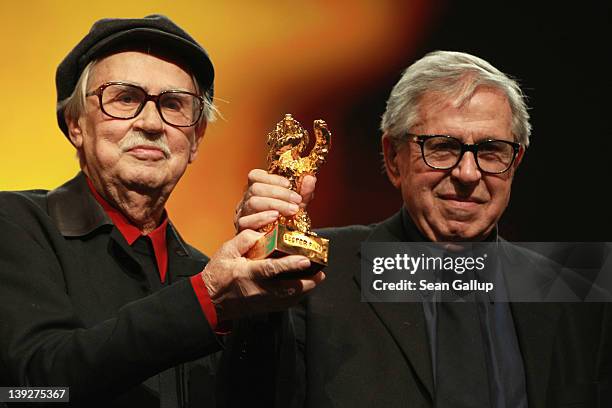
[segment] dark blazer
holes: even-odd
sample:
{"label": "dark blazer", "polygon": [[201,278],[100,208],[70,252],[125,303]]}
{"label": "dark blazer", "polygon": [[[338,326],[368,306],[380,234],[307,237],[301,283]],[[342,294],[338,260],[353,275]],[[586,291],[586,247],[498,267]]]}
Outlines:
{"label": "dark blazer", "polygon": [[[132,250],[89,191],[83,173],[54,191],[0,192],[0,386],[69,386],[71,402],[85,406],[160,407],[160,399],[154,394],[159,382],[156,374],[165,372],[161,399],[164,407],[199,406],[209,401],[197,400],[214,381],[209,361],[190,362],[220,350],[220,343],[209,325],[187,278],[201,271],[208,260],[205,256],[184,242],[170,223],[167,232],[169,284],[162,288],[152,286]],[[142,383],[148,378],[152,388]]]}
{"label": "dark blazer", "polygon": [[[320,234],[331,239],[330,263],[326,271],[327,278],[300,306],[287,313],[260,318],[239,324],[224,359],[222,375],[229,379],[227,405],[237,406],[247,402],[240,396],[253,394],[261,401],[281,407],[433,407],[434,383],[423,309],[421,303],[369,303],[360,301],[360,242],[394,242],[407,240],[399,213],[382,223],[369,226],[355,226],[322,230]],[[514,303],[511,308],[525,369],[529,407],[610,407],[611,382],[612,323],[609,305],[598,303]],[[248,384],[255,390],[235,392],[241,384]],[[268,395],[263,389],[272,390]]]}

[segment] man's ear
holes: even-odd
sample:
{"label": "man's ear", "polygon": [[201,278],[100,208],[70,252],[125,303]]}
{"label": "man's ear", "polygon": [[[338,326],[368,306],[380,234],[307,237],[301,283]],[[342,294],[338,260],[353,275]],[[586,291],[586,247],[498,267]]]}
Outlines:
{"label": "man's ear", "polygon": [[202,142],[207,126],[207,122],[203,121],[201,125],[197,125],[195,129],[195,138],[193,143],[191,144],[189,160],[189,163],[192,163],[196,159],[200,143]]}
{"label": "man's ear", "polygon": [[81,125],[78,119],[76,119],[65,117],[68,129],[68,137],[72,144],[78,149],[82,148],[83,144],[83,130]]}
{"label": "man's ear", "polygon": [[400,188],[401,184],[400,170],[399,170],[397,149],[394,142],[389,134],[385,133],[382,137],[382,142],[383,158],[386,172],[388,177],[390,181],[396,188]]}
{"label": "man's ear", "polygon": [[522,145],[521,145],[518,152],[514,162],[513,165],[514,170],[516,171],[523,158],[525,151],[525,147]]}

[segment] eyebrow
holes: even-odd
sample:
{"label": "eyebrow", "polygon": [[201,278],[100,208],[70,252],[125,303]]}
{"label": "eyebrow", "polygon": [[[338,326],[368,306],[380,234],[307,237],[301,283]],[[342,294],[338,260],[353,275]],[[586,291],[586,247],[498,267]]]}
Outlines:
{"label": "eyebrow", "polygon": [[[492,135],[488,134],[490,135],[485,135],[482,137],[477,137],[479,138],[474,137],[474,142],[475,144],[486,141],[491,140],[508,141],[504,139],[504,136],[498,136]],[[514,138],[513,138],[509,141],[514,141]]]}
{"label": "eyebrow", "polygon": [[[143,89],[145,92],[150,93],[150,91],[149,87],[145,86],[142,84],[136,82],[124,80],[118,80],[116,81],[107,81],[104,83],[109,82],[120,82],[125,84],[130,85],[136,86]],[[196,91],[190,89],[178,87],[162,87],[160,91],[158,92],[160,93],[168,91],[181,91],[196,94]]]}
{"label": "eyebrow", "polygon": [[[495,140],[506,141],[503,136],[498,136],[487,134],[481,137],[473,137],[474,143],[478,143],[490,140]],[[428,133],[419,133],[419,134],[431,136],[449,136],[462,141],[464,137],[458,135],[451,132],[430,132]],[[511,141],[515,141],[513,136]],[[413,134],[410,131],[409,134]]]}

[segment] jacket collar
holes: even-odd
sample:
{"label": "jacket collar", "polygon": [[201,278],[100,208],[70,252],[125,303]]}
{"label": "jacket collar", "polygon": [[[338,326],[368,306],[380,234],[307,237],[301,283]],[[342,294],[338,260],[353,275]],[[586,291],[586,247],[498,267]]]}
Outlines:
{"label": "jacket collar", "polygon": [[377,225],[367,239],[370,242],[423,242],[428,240],[420,233],[410,218],[406,210],[403,207],[402,209],[389,218]]}
{"label": "jacket collar", "polygon": [[48,212],[63,236],[72,237],[84,236],[105,225],[113,225],[111,219],[108,217],[103,209],[97,202],[89,190],[84,173],[80,172],[75,177],[56,189],[51,191],[47,195],[47,200]]}
{"label": "jacket collar", "polygon": [[[87,235],[106,225],[114,226],[112,221],[91,193],[88,186],[85,174],[81,171],[75,177],[59,187],[47,193],[47,206],[49,215],[54,221],[61,234],[66,237],[79,237]],[[167,244],[181,256],[191,256],[187,245],[180,236],[171,222],[168,222],[168,234],[176,243],[175,245]]]}
{"label": "jacket collar", "polygon": [[[370,305],[387,330],[397,343],[405,359],[419,379],[429,401],[433,401],[434,389],[433,373],[429,348],[426,324],[422,307],[420,303],[382,303],[374,302]],[[422,237],[404,209],[402,209],[386,220],[375,226],[372,232],[365,242],[398,242],[423,241]],[[356,268],[354,275],[354,279],[361,288],[361,275],[360,268]]]}

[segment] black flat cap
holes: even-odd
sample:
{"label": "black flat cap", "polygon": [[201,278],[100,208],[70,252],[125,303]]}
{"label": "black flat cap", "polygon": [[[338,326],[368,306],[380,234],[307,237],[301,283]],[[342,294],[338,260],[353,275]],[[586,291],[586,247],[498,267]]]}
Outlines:
{"label": "black flat cap", "polygon": [[95,22],[88,34],[84,37],[64,59],[57,68],[56,77],[57,100],[58,104],[57,114],[58,124],[63,132],[67,137],[68,131],[63,112],[59,108],[59,102],[69,97],[72,93],[84,68],[93,60],[117,52],[128,50],[143,50],[169,59],[187,68],[197,79],[203,93],[208,91],[211,97],[213,92],[214,69],[211,61],[205,49],[200,45],[187,33],[168,18],[162,15],[150,15],[140,19],[125,19],[113,18],[103,19]]}

